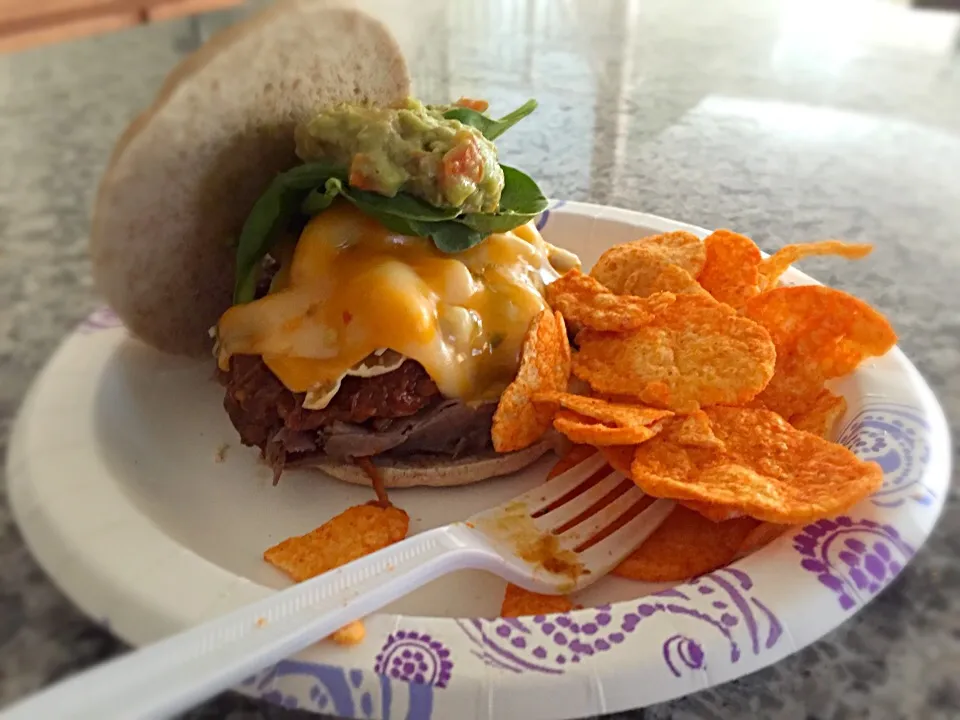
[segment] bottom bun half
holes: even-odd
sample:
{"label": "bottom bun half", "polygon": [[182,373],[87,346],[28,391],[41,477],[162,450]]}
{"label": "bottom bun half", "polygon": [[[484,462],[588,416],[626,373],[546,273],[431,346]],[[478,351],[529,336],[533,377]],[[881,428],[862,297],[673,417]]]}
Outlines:
{"label": "bottom bun half", "polygon": [[[374,464],[381,473],[386,488],[402,488],[419,486],[448,487],[464,485],[515,472],[534,462],[554,447],[550,442],[542,442],[523,450],[502,454],[493,452],[454,459],[446,459],[428,455],[403,458],[374,458]],[[372,486],[371,480],[361,468],[351,463],[323,458],[316,458],[292,464],[288,467],[317,469],[337,479],[354,484]]]}

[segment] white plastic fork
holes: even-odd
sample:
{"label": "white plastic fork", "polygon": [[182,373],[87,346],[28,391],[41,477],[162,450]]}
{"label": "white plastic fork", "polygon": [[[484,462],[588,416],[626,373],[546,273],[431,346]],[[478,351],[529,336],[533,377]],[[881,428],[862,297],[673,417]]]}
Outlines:
{"label": "white plastic fork", "polygon": [[71,678],[0,712],[1,720],[34,720],[44,718],[84,720],[166,718],[178,713],[322,639],[353,620],[364,617],[442,575],[462,569],[485,569],[527,589],[548,594],[560,594],[583,588],[604,576],[659,526],[673,508],[673,501],[648,499],[630,480],[611,469],[597,452],[569,470],[502,505],[459,522],[419,534],[226,615],[140,649]]}

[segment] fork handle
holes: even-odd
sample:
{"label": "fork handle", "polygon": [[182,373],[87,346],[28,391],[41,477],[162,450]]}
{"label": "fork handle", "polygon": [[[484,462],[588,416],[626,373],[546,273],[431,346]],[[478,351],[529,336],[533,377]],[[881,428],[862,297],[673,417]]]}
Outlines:
{"label": "fork handle", "polygon": [[140,718],[164,718],[177,714],[238,683],[258,671],[292,655],[352,621],[368,615],[439,576],[458,569],[488,567],[495,561],[492,553],[467,544],[465,527],[452,525],[422,533],[240,609],[91,669],[0,712],[1,720],[35,720],[39,718],[98,720],[109,717]]}

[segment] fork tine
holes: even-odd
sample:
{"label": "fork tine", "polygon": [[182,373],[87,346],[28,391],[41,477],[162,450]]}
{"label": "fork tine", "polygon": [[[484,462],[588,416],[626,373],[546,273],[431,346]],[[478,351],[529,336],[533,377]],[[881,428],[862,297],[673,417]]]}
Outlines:
{"label": "fork tine", "polygon": [[[592,538],[609,526],[618,518],[642,500],[646,496],[638,487],[632,486],[616,499],[569,530],[559,536],[561,546],[573,550]],[[621,478],[621,482],[626,478]]]}
{"label": "fork tine", "polygon": [[604,574],[610,570],[651,535],[663,522],[677,505],[673,500],[657,499],[654,503],[601,541],[583,551],[579,556],[582,562],[599,574]]}
{"label": "fork tine", "polygon": [[602,454],[598,452],[588,458],[572,468],[549,480],[518,497],[514,500],[525,503],[531,515],[548,506],[581,485],[607,464]]}
{"label": "fork tine", "polygon": [[547,532],[553,532],[575,518],[616,488],[619,484],[625,480],[624,476],[610,468],[610,472],[597,483],[576,497],[536,519],[537,526]]}

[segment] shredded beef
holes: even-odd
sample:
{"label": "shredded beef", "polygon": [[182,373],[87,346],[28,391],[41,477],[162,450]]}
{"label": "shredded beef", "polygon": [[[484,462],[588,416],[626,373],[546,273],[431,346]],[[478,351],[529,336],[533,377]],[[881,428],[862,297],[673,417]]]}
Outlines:
{"label": "shredded beef", "polygon": [[389,451],[399,454],[431,452],[455,457],[488,447],[492,405],[474,408],[442,398],[437,387],[420,364],[408,360],[392,372],[370,378],[346,377],[329,405],[321,410],[303,409],[304,395],[290,392],[257,356],[234,356],[228,371],[218,375],[226,390],[224,405],[244,444],[258,447],[278,478],[288,460],[297,459],[323,453],[343,459],[369,456]]}

